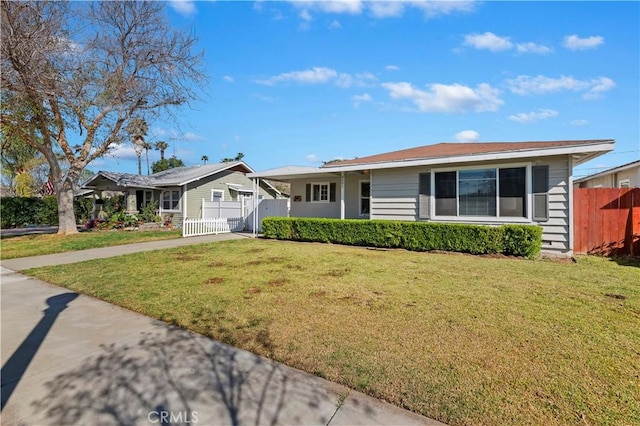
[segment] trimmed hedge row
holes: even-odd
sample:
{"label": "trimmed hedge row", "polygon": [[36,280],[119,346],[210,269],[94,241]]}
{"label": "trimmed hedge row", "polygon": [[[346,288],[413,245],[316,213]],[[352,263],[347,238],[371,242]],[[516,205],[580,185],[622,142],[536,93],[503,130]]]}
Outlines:
{"label": "trimmed hedge row", "polygon": [[[36,197],[10,197],[2,198],[0,205],[0,226],[3,228],[19,227],[27,225],[58,225],[58,219],[57,200],[56,196],[47,196],[42,198]],[[74,207],[77,223],[83,223],[90,218],[93,207],[93,201],[90,199],[81,198],[74,200]]]}
{"label": "trimmed hedge row", "polygon": [[491,254],[496,253],[533,258],[540,252],[542,239],[542,228],[535,225],[512,225],[492,226],[461,224],[375,220],[304,218],[266,217],[262,222],[262,234],[267,238],[286,240],[306,241],[389,248],[402,248],[414,251],[440,250],[476,254]]}

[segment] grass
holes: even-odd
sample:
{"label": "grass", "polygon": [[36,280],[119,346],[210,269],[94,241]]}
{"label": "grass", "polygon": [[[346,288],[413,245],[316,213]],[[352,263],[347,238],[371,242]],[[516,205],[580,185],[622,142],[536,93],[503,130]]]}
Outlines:
{"label": "grass", "polygon": [[33,276],[85,293],[266,356],[452,425],[600,424],[605,425],[637,424],[640,414],[640,268],[602,258],[582,257],[577,263],[494,258],[464,255],[371,250],[365,248],[260,240],[235,240],[27,271]]}
{"label": "grass", "polygon": [[62,236],[56,234],[13,236],[2,237],[0,244],[0,259],[6,259],[50,254],[127,244],[176,238],[181,237],[181,231],[91,231],[72,235]]}

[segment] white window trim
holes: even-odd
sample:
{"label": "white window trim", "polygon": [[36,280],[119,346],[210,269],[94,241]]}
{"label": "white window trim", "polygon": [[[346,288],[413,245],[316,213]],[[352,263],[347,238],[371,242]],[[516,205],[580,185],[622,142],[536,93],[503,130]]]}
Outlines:
{"label": "white window trim", "polygon": [[[371,213],[371,182],[370,178],[365,180],[359,180],[358,187],[359,191],[358,204],[358,212],[360,217],[370,217]],[[362,213],[361,210],[362,205],[361,204],[363,198],[362,193],[362,183],[369,183],[370,188],[369,193],[370,193],[369,197],[367,197],[369,200],[369,213]]]}
{"label": "white window trim", "polygon": [[[430,170],[431,186],[432,189],[430,197],[430,215],[431,221],[475,223],[501,223],[532,224],[532,205],[533,201],[532,188],[532,162],[521,162],[519,163],[489,164],[469,166],[439,168]],[[478,216],[444,216],[435,214],[435,174],[441,172],[456,172],[456,210],[459,211],[459,176],[458,171],[467,170],[496,169],[496,191],[499,195],[499,170],[501,168],[516,168],[519,167],[525,167],[525,186],[527,207],[526,209],[527,217],[521,217],[499,216],[499,204],[496,205],[496,217]],[[499,203],[499,196],[497,194],[497,203]]]}
{"label": "white window trim", "polygon": [[[630,188],[630,179],[623,179],[618,181],[618,188]],[[624,185],[626,186],[623,186]]]}
{"label": "white window trim", "polygon": [[220,201],[224,201],[224,190],[216,189],[211,189],[211,194],[210,198],[211,202],[214,202],[214,193],[219,193],[223,196],[220,197]]}
{"label": "white window trim", "polygon": [[[311,183],[311,187],[310,202],[313,203],[329,203],[331,199],[331,187],[330,182],[313,182]],[[314,186],[317,186],[316,185],[320,186],[322,185],[326,185],[327,187],[327,200],[314,200]],[[320,190],[319,193],[320,195]]]}
{"label": "white window trim", "polygon": [[[170,190],[165,190],[161,192],[160,197],[159,203],[160,205],[160,210],[163,212],[181,212],[181,203],[182,193],[180,189],[174,189]],[[172,193],[174,192],[178,192],[178,196],[176,205],[176,209],[165,209],[163,208],[164,204],[163,201],[164,195],[165,193],[169,193],[170,199],[170,204],[173,204],[173,198]]]}

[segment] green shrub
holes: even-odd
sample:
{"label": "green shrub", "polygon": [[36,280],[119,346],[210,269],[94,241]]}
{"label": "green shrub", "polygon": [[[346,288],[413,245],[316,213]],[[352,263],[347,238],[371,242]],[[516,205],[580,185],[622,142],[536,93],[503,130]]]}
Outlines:
{"label": "green shrub", "polygon": [[514,225],[492,226],[478,225],[375,220],[296,218],[269,217],[262,220],[262,232],[264,237],[287,240],[308,241],[389,248],[402,248],[415,251],[441,250],[477,254],[488,254],[501,253],[532,258],[539,253],[541,246],[542,227],[532,225]]}
{"label": "green shrub", "polygon": [[504,248],[504,253],[510,255],[521,256],[529,258],[535,257],[540,252],[542,244],[542,227],[537,226],[505,225],[503,226],[504,234],[503,240]]}
{"label": "green shrub", "polygon": [[158,223],[162,220],[156,213],[158,209],[159,201],[155,200],[150,202],[142,207],[139,215],[138,216],[139,220],[145,223],[149,223],[153,222]]}
{"label": "green shrub", "polygon": [[[0,205],[0,226],[3,228],[20,227],[27,225],[58,225],[58,219],[57,200],[56,196],[47,196],[42,198],[36,197],[10,197],[2,198]],[[86,198],[74,199],[74,209],[77,223],[84,224],[91,216],[93,208],[93,200]]]}

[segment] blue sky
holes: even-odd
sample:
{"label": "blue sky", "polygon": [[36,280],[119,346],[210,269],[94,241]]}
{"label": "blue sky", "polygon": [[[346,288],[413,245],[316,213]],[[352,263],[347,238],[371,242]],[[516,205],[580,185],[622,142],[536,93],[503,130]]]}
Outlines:
{"label": "blue sky", "polygon": [[[482,142],[613,138],[617,141],[615,151],[576,168],[577,177],[640,158],[640,2],[451,2],[400,1],[382,2],[340,1],[309,2],[241,1],[213,2],[167,1],[166,14],[172,25],[194,31],[204,52],[208,81],[199,101],[178,113],[178,123],[152,123],[148,141],[169,141],[168,155],[174,154],[190,165],[199,163],[203,154],[212,162],[243,152],[248,165],[259,171],[286,165],[317,165],[336,158],[351,158],[441,142]],[[106,157],[89,166],[93,170],[137,172],[134,150],[126,145],[115,150],[115,157]],[[150,160],[158,160],[159,154],[152,150]]]}

